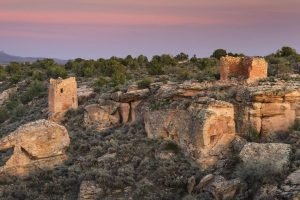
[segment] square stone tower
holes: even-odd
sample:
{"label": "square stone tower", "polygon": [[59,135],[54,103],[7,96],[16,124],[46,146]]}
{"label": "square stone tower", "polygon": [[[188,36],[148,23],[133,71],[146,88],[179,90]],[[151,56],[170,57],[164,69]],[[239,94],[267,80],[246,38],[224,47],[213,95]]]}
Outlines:
{"label": "square stone tower", "polygon": [[62,78],[54,79],[50,79],[50,83],[48,93],[48,99],[49,119],[50,119],[54,121],[59,121],[59,120],[64,114],[67,110],[72,109],[77,109],[78,107],[77,90],[77,85],[75,77],[71,77],[67,79],[60,79]]}
{"label": "square stone tower", "polygon": [[248,82],[252,82],[267,77],[267,74],[268,64],[264,58],[254,57],[235,57],[225,56],[227,57],[222,57],[220,60],[220,72],[221,80],[228,80],[232,77],[234,77],[242,79],[247,81]]}

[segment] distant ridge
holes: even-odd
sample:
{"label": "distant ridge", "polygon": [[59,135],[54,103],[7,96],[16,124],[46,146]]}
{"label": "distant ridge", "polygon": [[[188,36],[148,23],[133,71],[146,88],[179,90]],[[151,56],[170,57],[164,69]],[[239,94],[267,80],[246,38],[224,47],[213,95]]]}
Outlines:
{"label": "distant ridge", "polygon": [[[38,60],[44,59],[46,58],[40,57],[23,57],[11,55],[6,53],[7,52],[1,51],[0,52],[0,64],[9,64],[11,62],[21,62],[19,63],[28,62],[34,62]],[[54,59],[56,63],[60,64],[64,64],[68,61],[64,60],[53,58]]]}

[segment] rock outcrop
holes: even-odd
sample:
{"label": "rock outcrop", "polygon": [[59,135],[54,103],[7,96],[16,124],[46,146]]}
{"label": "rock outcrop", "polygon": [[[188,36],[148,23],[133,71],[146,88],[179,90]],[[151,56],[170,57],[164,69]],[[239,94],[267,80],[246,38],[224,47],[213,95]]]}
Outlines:
{"label": "rock outcrop", "polygon": [[4,150],[8,149],[13,148],[13,154],[5,164],[5,165],[0,168],[0,173],[6,173],[14,175],[26,176],[28,173],[33,172],[38,169],[51,168],[57,165],[62,163],[66,158],[65,152],[70,143],[69,135],[66,128],[53,122],[45,120],[40,120],[23,125],[17,129],[17,130],[5,137],[0,140],[0,150]]}
{"label": "rock outcrop", "polygon": [[120,104],[112,101],[105,101],[100,104],[95,104],[89,105],[85,107],[84,122],[86,126],[94,128],[99,131],[112,127],[120,123],[120,114],[118,109]]}
{"label": "rock outcrop", "polygon": [[218,159],[218,155],[224,153],[233,139],[235,134],[234,111],[233,106],[227,102],[217,101],[210,99],[200,99],[197,103],[192,104],[187,110],[163,110],[147,112],[144,116],[145,129],[149,138],[159,138],[173,140],[177,142],[181,146],[204,167],[214,164]]}
{"label": "rock outcrop", "polygon": [[248,87],[246,90],[248,102],[247,101],[244,110],[244,121],[238,122],[241,124],[250,124],[254,128],[263,136],[267,136],[268,134],[282,131],[286,131],[298,121],[300,120],[300,86],[283,84],[281,85],[274,86],[263,85],[256,87]]}
{"label": "rock outcrop", "polygon": [[85,107],[84,122],[86,126],[95,128],[99,131],[114,127],[121,124],[125,124],[130,122],[134,122],[137,118],[138,112],[138,107],[143,99],[149,95],[149,89],[145,89],[139,90],[131,90],[125,93],[120,91],[104,96],[100,99],[98,104],[92,104]]}
{"label": "rock outcrop", "polygon": [[288,169],[290,161],[291,146],[287,144],[275,143],[247,143],[243,148],[240,153],[239,155],[242,161],[245,166],[250,166],[257,167],[258,170],[261,167],[270,167],[270,171],[271,170],[276,173],[284,172]]}

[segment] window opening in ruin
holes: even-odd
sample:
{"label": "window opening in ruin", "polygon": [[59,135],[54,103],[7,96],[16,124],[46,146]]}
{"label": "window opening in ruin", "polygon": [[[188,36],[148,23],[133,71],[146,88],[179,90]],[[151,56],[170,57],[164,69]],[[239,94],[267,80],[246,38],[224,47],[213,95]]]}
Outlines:
{"label": "window opening in ruin", "polygon": [[211,135],[210,138],[210,144],[212,145],[216,142],[217,138],[217,135]]}
{"label": "window opening in ruin", "polygon": [[60,92],[63,93],[63,88],[62,89],[61,87]]}

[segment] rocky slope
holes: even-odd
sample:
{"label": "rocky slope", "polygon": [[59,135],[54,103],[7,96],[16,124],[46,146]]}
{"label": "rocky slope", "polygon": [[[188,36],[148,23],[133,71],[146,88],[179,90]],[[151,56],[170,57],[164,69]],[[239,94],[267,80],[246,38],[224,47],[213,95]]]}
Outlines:
{"label": "rocky slope", "polygon": [[[68,157],[64,163],[50,169],[33,170],[25,179],[2,174],[0,184],[0,198],[5,199],[168,199],[263,199],[288,199],[299,198],[298,172],[300,165],[300,132],[298,123],[300,111],[300,84],[298,80],[276,80],[272,82],[263,81],[249,85],[243,85],[233,81],[228,82],[200,83],[191,82],[177,83],[170,82],[166,83],[157,82],[142,90],[134,85],[116,92],[92,93],[88,87],[78,84],[81,92],[79,109],[68,111],[61,123],[67,130],[70,138],[70,144],[58,145],[54,142],[47,143],[50,149],[55,148],[54,153],[67,148],[66,154]],[[46,104],[40,104],[47,99],[37,99],[31,103],[28,113],[36,113],[38,118],[46,118]],[[7,121],[0,127],[1,135],[11,137],[17,133],[10,133],[14,127],[24,124],[27,120],[18,122]],[[23,144],[22,140],[18,140],[17,145],[7,145],[24,148],[34,157],[44,158],[39,150],[35,151]],[[1,153],[2,160],[7,160],[11,153],[6,151]],[[38,135],[42,131],[36,126],[29,132]],[[15,132],[22,135],[23,127]],[[48,153],[46,157],[59,154]],[[39,111],[33,108],[39,106]],[[56,141],[55,137],[48,136]],[[38,144],[41,140],[35,140]]]}

